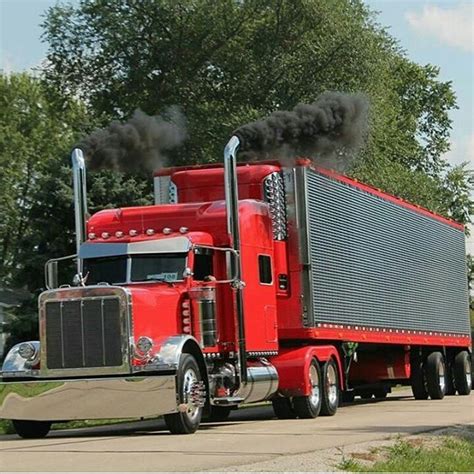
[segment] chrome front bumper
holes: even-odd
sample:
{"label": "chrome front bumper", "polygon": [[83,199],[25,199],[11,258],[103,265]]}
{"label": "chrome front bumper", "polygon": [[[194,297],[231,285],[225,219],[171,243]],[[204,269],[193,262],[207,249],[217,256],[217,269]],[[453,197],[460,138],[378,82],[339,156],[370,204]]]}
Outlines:
{"label": "chrome front bumper", "polygon": [[40,380],[24,382],[0,382],[0,419],[37,420],[60,421],[87,419],[122,418],[134,418],[152,416],[157,416],[177,411],[177,405],[175,379],[175,375],[161,375],[142,377],[56,380],[52,381]]}

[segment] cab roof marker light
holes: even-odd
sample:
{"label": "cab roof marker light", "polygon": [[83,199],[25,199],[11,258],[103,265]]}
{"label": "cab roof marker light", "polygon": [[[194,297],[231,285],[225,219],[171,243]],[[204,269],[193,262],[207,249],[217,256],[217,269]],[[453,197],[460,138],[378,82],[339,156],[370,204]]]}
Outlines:
{"label": "cab roof marker light", "polygon": [[183,226],[184,227],[180,227],[179,231],[182,235],[183,234],[187,233],[189,229],[188,228]]}
{"label": "cab roof marker light", "polygon": [[165,227],[164,229],[163,227],[162,233],[167,235],[172,233],[172,229],[167,227]]}
{"label": "cab roof marker light", "polygon": [[150,236],[155,234],[155,233],[154,229],[150,229],[152,228],[146,230],[146,234]]}
{"label": "cab roof marker light", "polygon": [[130,237],[131,236],[135,236],[138,235],[138,231],[134,229],[131,229],[129,232]]}
{"label": "cab roof marker light", "polygon": [[111,235],[107,232],[103,232],[101,235],[102,238],[105,239],[109,238],[110,236]]}
{"label": "cab roof marker light", "polygon": [[91,240],[95,239],[96,238],[96,234],[91,232],[91,233],[88,234],[88,238]]}
{"label": "cab roof marker light", "polygon": [[116,233],[115,231],[115,236],[118,238],[120,238],[124,236],[124,233],[121,231],[117,231]]}

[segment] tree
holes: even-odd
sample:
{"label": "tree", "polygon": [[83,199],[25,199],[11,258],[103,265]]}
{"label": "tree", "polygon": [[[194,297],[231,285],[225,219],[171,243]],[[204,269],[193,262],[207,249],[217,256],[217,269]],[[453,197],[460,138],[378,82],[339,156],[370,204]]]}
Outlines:
{"label": "tree", "polygon": [[0,76],[0,213],[2,217],[0,224],[0,285],[10,284],[13,280],[17,269],[20,265],[18,242],[31,232],[30,210],[35,203],[34,196],[39,184],[38,179],[46,167],[68,149],[73,141],[84,132],[80,125],[84,123],[85,111],[75,101],[64,100],[50,91],[40,80],[25,73]]}
{"label": "tree", "polygon": [[104,124],[112,118],[127,118],[137,106],[151,115],[175,104],[182,106],[189,122],[190,139],[177,158],[177,162],[219,161],[225,141],[236,127],[278,109],[290,109],[299,102],[311,102],[324,90],[364,91],[371,100],[371,130],[366,149],[353,173],[390,192],[402,191],[406,198],[443,214],[453,213],[467,219],[466,208],[453,210],[440,199],[451,180],[445,177],[447,166],[441,155],[449,149],[450,120],[447,112],[457,106],[450,82],[439,81],[437,68],[431,65],[421,66],[409,60],[393,38],[377,23],[374,15],[361,0],[244,0],[163,0],[108,2],[87,0],[77,6],[59,5],[49,10],[44,25],[44,38],[49,44],[49,65],[45,71],[46,80],[65,93],[81,97]]}

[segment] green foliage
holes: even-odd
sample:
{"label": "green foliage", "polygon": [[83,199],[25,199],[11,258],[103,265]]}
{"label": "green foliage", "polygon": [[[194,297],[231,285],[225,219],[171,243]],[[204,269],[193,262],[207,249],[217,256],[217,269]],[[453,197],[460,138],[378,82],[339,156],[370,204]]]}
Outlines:
{"label": "green foliage", "polygon": [[469,438],[464,439],[459,437],[451,436],[443,439],[439,446],[431,448],[423,446],[415,446],[405,440],[399,440],[392,446],[387,449],[383,460],[378,461],[371,465],[363,465],[352,459],[345,460],[337,467],[343,470],[349,470],[353,472],[470,472],[474,463],[474,441]]}

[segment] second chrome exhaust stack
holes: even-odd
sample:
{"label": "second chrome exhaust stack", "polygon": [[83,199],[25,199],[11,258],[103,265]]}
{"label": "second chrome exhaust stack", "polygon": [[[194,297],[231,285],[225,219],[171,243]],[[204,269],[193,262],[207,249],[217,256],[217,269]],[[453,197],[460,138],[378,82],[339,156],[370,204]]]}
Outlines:
{"label": "second chrome exhaust stack", "polygon": [[75,148],[72,152],[71,157],[73,173],[74,206],[75,214],[76,251],[77,253],[77,272],[79,276],[82,272],[82,265],[79,256],[80,246],[86,239],[86,226],[88,214],[87,205],[86,172],[86,166],[83,151],[79,148]]}
{"label": "second chrome exhaust stack", "polygon": [[227,230],[232,247],[235,251],[235,258],[231,260],[231,268],[230,274],[236,276],[233,285],[235,292],[235,296],[237,317],[238,339],[238,348],[240,380],[242,385],[246,384],[248,380],[247,367],[247,359],[245,337],[245,327],[243,297],[242,292],[244,285],[242,279],[242,271],[240,253],[241,249],[240,238],[238,199],[237,167],[236,162],[237,152],[241,142],[237,136],[232,136],[225,148],[224,153],[224,162],[225,194],[227,221]]}

